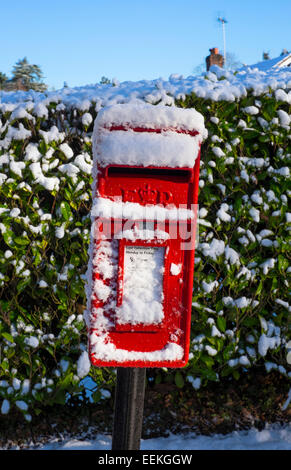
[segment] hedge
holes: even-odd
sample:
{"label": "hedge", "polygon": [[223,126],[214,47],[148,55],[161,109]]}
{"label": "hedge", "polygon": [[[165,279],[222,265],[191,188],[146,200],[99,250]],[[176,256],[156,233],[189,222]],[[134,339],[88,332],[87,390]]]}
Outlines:
{"label": "hedge", "polygon": [[193,294],[192,333],[189,364],[182,370],[156,369],[148,371],[148,380],[174,382],[179,389],[193,384],[194,390],[227,376],[235,379],[252,368],[263,364],[268,372],[275,369],[291,379],[291,367],[287,362],[288,342],[291,338],[291,311],[288,286],[290,249],[290,213],[287,206],[290,193],[290,134],[291,72],[272,74],[249,71],[233,75],[214,68],[209,73],[197,78],[172,76],[169,81],[138,82],[71,89],[45,95],[33,92],[1,93],[0,114],[0,296],[0,334],[1,338],[0,363],[0,399],[2,415],[16,406],[29,421],[33,413],[40,413],[44,405],[63,404],[68,400],[86,400],[83,378],[89,375],[94,381],[93,400],[97,402],[107,397],[114,386],[115,369],[89,367],[86,352],[87,337],[83,317],[86,302],[84,290],[90,227],[92,150],[91,141],[94,120],[100,107],[111,103],[142,99],[148,102],[194,108],[204,115],[209,136],[202,149],[199,203],[199,243],[196,253]]}

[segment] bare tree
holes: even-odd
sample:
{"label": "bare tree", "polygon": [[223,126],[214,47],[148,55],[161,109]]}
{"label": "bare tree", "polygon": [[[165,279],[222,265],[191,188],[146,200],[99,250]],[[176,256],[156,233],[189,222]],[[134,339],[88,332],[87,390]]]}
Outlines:
{"label": "bare tree", "polygon": [[[234,71],[237,70],[243,66],[242,62],[236,57],[235,53],[230,52],[226,52],[226,66],[223,68],[226,70],[230,70]],[[206,67],[205,60],[202,62],[193,69],[193,73],[196,74],[201,74],[205,72],[206,72]]]}

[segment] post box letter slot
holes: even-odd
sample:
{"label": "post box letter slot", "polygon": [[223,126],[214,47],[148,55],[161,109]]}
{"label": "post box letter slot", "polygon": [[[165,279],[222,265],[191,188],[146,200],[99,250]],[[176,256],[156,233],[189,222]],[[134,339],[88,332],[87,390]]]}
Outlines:
{"label": "post box letter slot", "polygon": [[165,275],[165,267],[167,258],[166,253],[166,246],[143,244],[141,241],[133,243],[121,241],[120,246],[117,303],[115,327],[116,331],[155,331],[160,330],[163,325],[165,314],[164,286],[166,277]]}
{"label": "post box letter slot", "polygon": [[188,182],[192,180],[193,173],[192,169],[153,168],[130,167],[124,166],[109,166],[107,169],[107,176],[113,178],[128,177],[132,178],[133,176],[137,177],[146,178],[155,178],[168,180],[173,181]]}

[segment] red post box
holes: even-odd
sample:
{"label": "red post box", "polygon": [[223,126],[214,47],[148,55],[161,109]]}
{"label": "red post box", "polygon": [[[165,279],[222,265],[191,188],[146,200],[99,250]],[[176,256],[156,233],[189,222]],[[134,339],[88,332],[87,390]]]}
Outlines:
{"label": "red post box", "polygon": [[87,274],[87,305],[86,320],[88,331],[89,354],[92,364],[98,366],[129,367],[183,367],[188,361],[190,335],[196,216],[198,197],[200,146],[206,132],[203,117],[193,109],[135,104],[121,104],[102,109],[96,118],[93,135],[94,177],[90,257]]}

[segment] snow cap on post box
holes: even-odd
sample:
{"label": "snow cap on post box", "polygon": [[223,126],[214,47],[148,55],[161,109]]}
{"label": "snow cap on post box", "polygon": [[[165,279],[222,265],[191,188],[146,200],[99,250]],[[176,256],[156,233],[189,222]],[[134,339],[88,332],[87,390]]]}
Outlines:
{"label": "snow cap on post box", "polygon": [[154,106],[149,104],[135,103],[113,105],[102,109],[99,113],[95,121],[93,136],[93,146],[94,168],[98,160],[98,166],[106,166],[110,164],[123,165],[166,167],[174,168],[193,167],[198,154],[202,140],[207,137],[207,130],[205,129],[203,116],[194,109],[186,109],[161,105]]}

